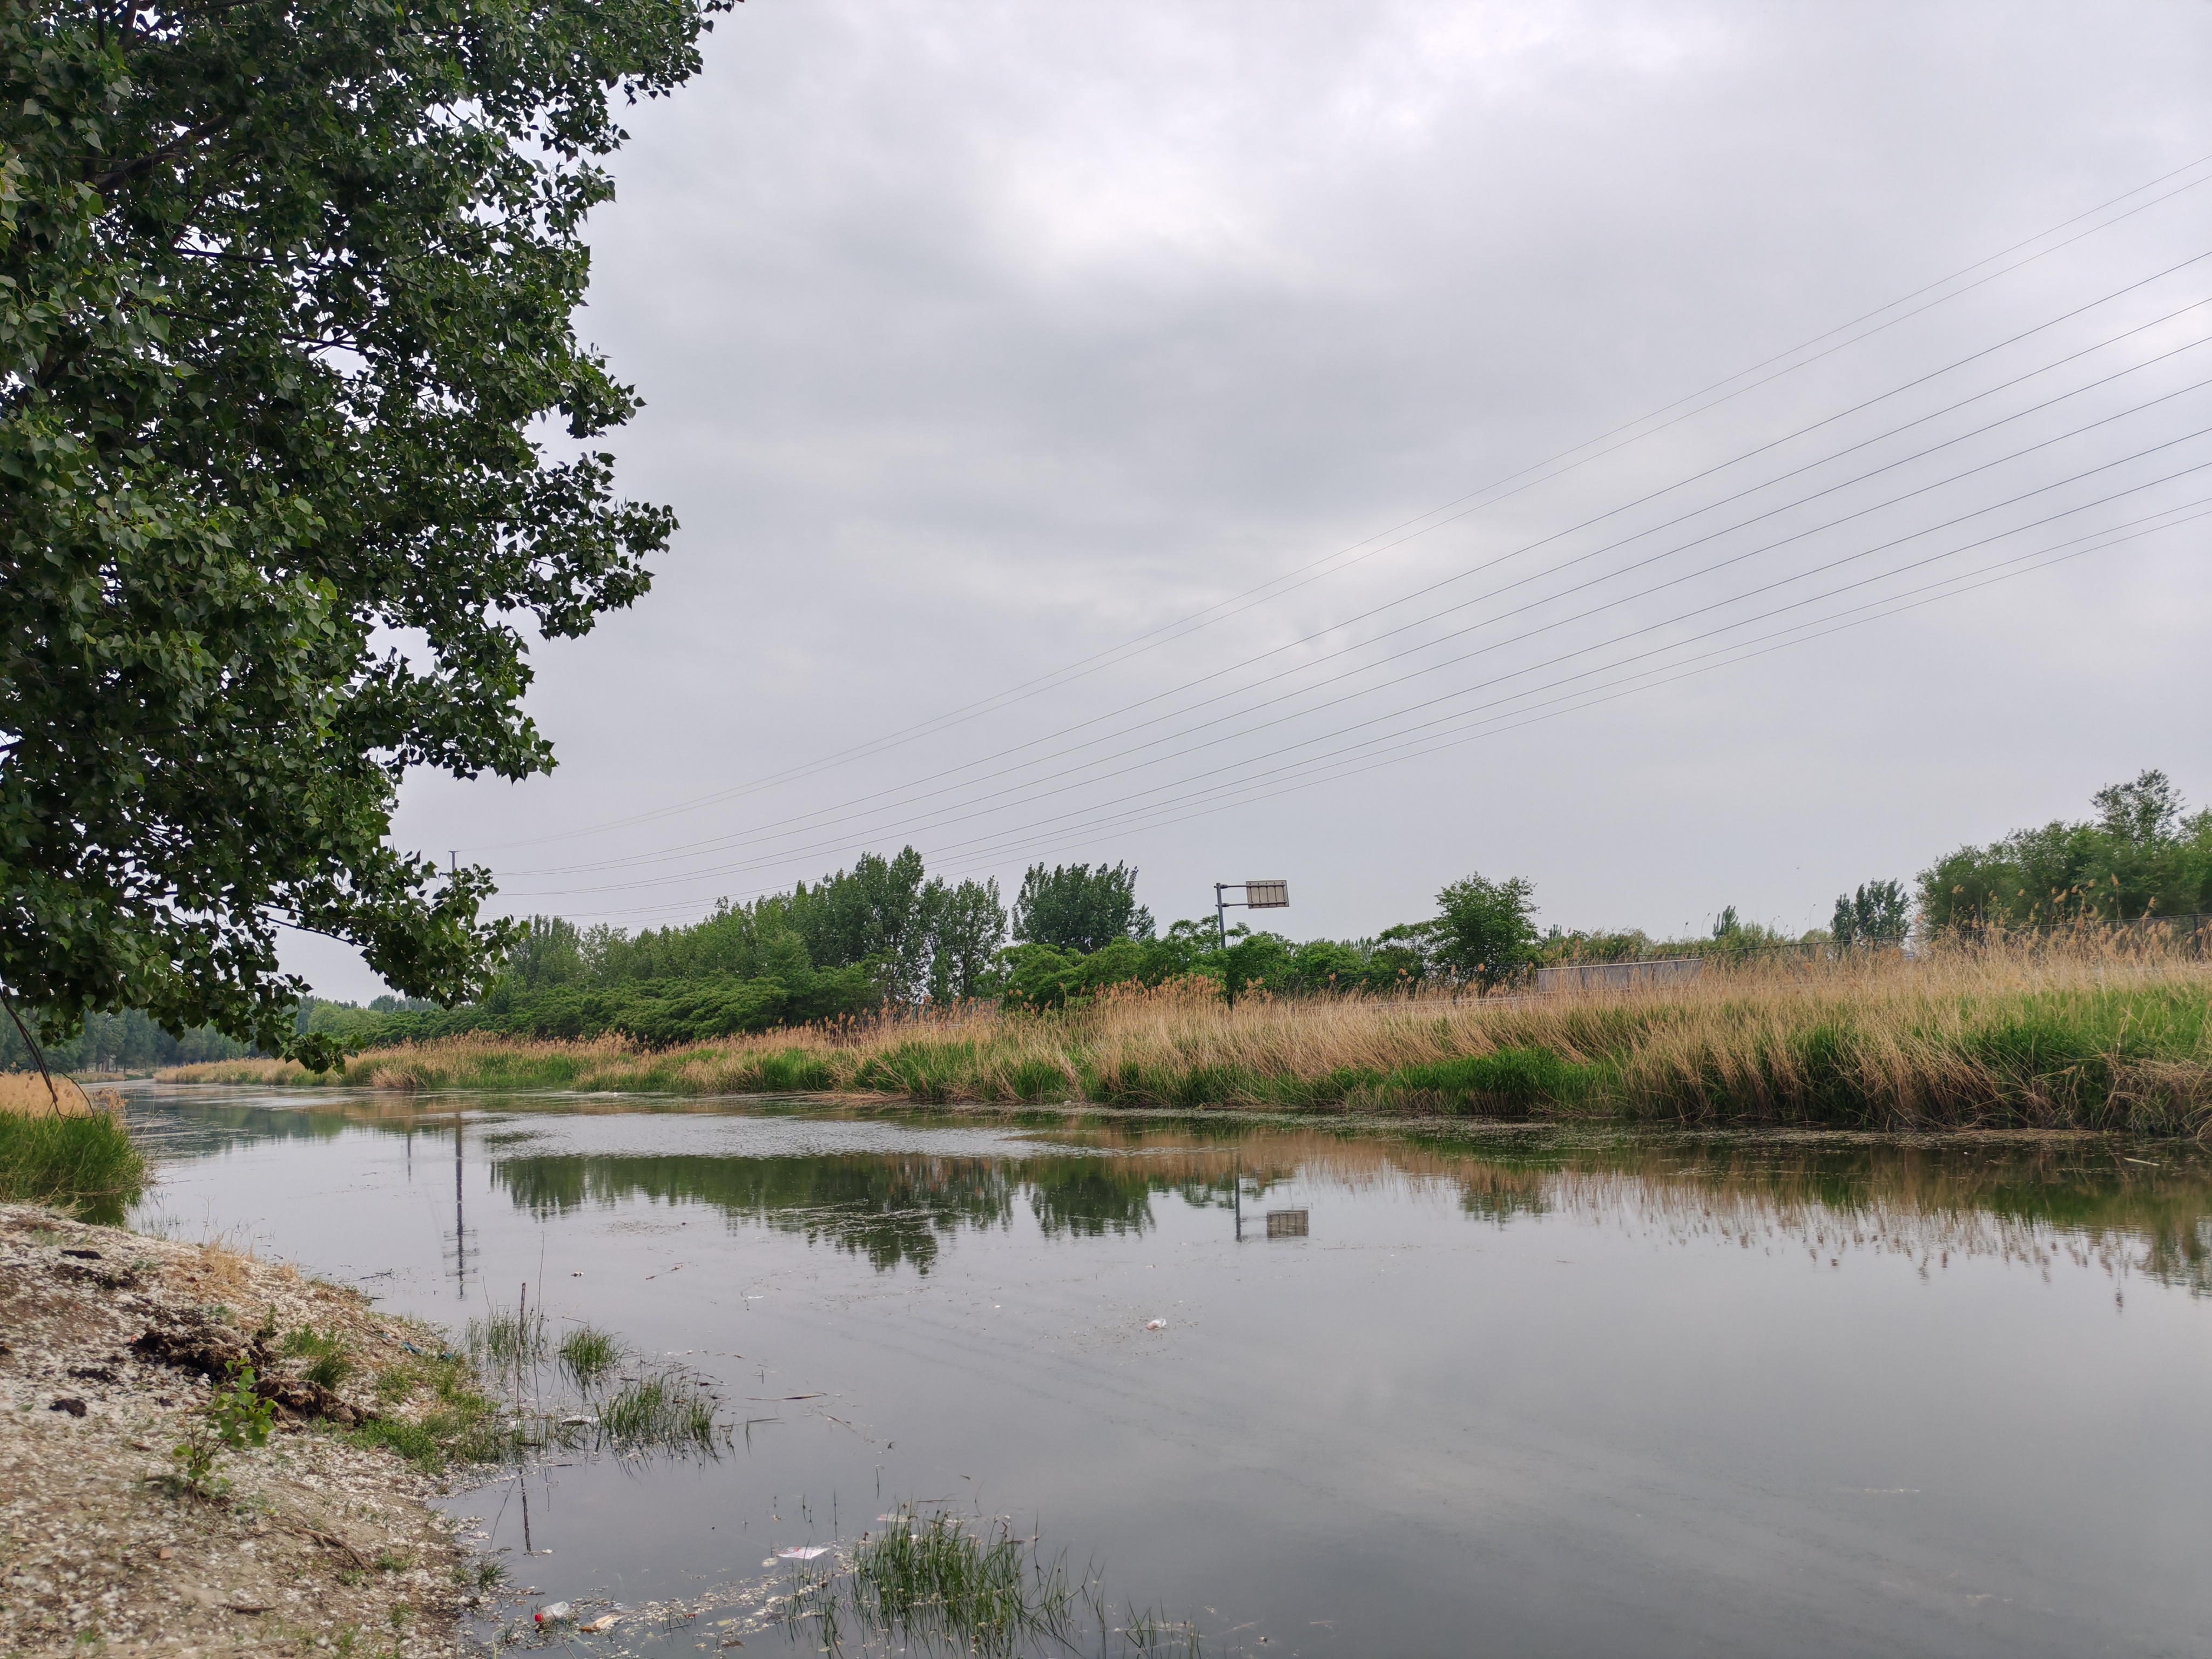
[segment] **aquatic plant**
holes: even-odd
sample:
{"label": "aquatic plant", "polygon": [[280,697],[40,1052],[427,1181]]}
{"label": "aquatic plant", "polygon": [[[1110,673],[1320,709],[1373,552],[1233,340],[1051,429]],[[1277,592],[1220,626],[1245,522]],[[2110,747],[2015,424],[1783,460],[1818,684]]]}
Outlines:
{"label": "aquatic plant", "polygon": [[471,1358],[500,1374],[513,1374],[544,1362],[548,1352],[546,1322],[543,1312],[520,1305],[514,1309],[494,1308],[481,1318],[471,1318],[465,1329],[464,1345]]}
{"label": "aquatic plant", "polygon": [[1008,1522],[900,1508],[820,1568],[799,1561],[776,1612],[787,1635],[834,1653],[850,1641],[862,1651],[945,1653],[1004,1659],[1026,1655],[1087,1652],[1093,1626],[1099,1655],[1199,1654],[1202,1648],[1195,1625],[1170,1623],[1156,1611],[1127,1608],[1118,1620],[1109,1613],[1103,1585],[1094,1572],[1071,1578],[1064,1554],[1046,1559],[1036,1538],[1015,1536]]}
{"label": "aquatic plant", "polygon": [[562,1340],[557,1352],[562,1370],[579,1389],[588,1392],[621,1362],[624,1353],[621,1343],[613,1336],[586,1323],[568,1333]]}
{"label": "aquatic plant", "polygon": [[[356,1443],[382,1445],[433,1472],[457,1463],[515,1463],[551,1449],[565,1452],[605,1450],[622,1455],[714,1456],[728,1435],[715,1421],[716,1398],[708,1381],[682,1366],[641,1370],[594,1407],[592,1397],[629,1354],[620,1338],[586,1324],[569,1332],[552,1351],[542,1312],[525,1310],[519,1300],[515,1308],[494,1307],[468,1323],[460,1352],[424,1353],[388,1364],[377,1375],[377,1395],[386,1405],[430,1389],[437,1403],[413,1419],[395,1415],[372,1420],[352,1431]],[[284,1351],[326,1361],[328,1340],[310,1332],[294,1332]],[[559,1362],[550,1375],[543,1368],[553,1351]]]}
{"label": "aquatic plant", "polygon": [[616,1449],[632,1452],[650,1450],[699,1452],[712,1455],[719,1448],[713,1395],[701,1380],[687,1372],[667,1370],[649,1373],[627,1382],[600,1406],[597,1425],[602,1442]]}

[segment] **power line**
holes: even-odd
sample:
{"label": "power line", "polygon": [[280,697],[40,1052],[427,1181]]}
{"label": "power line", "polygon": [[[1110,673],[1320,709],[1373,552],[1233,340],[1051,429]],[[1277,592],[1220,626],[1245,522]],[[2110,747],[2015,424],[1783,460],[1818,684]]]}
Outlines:
{"label": "power line", "polygon": [[[1379,643],[1485,601],[1600,556],[1643,538],[1680,524],[1865,447],[1883,437],[1888,437],[1909,429],[1914,425],[1924,424],[1925,421],[1964,407],[1988,393],[1976,395],[1936,412],[1935,416],[1924,416],[1678,517],[1646,528],[1622,539],[1608,544],[1443,609],[1426,614],[1380,634],[1314,658],[1197,702],[1090,740],[1079,747],[1104,742],[1159,723],[1161,720],[1176,718],[1179,714],[1188,714],[1234,696],[1241,696],[1278,680],[1309,672],[1319,665],[1353,653],[1369,651]],[[1941,442],[1929,446],[1900,459],[1644,559],[1624,567],[1606,575],[1559,592],[1534,602],[1536,605],[1563,597],[1565,593],[1582,591],[1598,581],[1611,580],[1627,572],[1688,550],[1834,493],[1869,480],[1982,434],[2209,343],[2207,338],[2200,338],[2060,395]],[[508,872],[517,878],[555,873],[578,873],[592,870],[635,866],[653,862],[665,862],[694,853],[752,842],[785,827],[802,824],[876,801],[884,800],[916,787],[915,781],[871,792],[848,800],[755,826],[752,829],[708,838],[669,848],[659,849],[653,854],[635,854],[608,860],[596,860],[560,866],[545,866]],[[1210,683],[1224,675],[1264,661],[1395,607],[1405,601],[1397,599],[1281,646],[1276,646],[1232,665],[1035,738],[940,772],[935,775],[939,781],[1050,742],[1056,743],[1105,721]],[[1544,542],[1530,544],[1514,551],[1493,557],[1452,577],[1441,580],[1408,598],[1418,598],[1450,585],[1468,576],[1492,568],[1534,548],[1559,538],[1556,536],[1545,538]],[[1012,768],[1003,768],[981,778],[968,780],[963,783],[939,782],[939,787],[897,803],[900,805],[908,805],[1024,769],[1028,763]],[[1404,656],[1431,648],[1442,641],[1462,635],[1470,629],[1460,629],[1347,672],[1359,674]],[[2001,464],[2002,460],[2016,459],[2036,449],[2062,441],[2120,417],[2116,415],[1990,464],[1989,466]],[[1484,627],[1504,619],[1505,617],[1521,614],[1534,605],[1523,606],[1471,625],[1471,627]],[[1966,473],[1954,475],[1954,477],[1925,489],[1940,488],[1986,468],[1970,469]],[[2161,323],[2212,301],[2201,301],[2158,320]],[[2045,370],[2035,370],[2004,384],[2007,387],[2021,382]],[[1895,498],[1881,506],[1894,505],[1911,497],[1911,494],[1926,493],[1925,489]],[[1812,534],[1848,520],[1839,520],[1802,534]],[[2061,364],[2099,348],[2087,348],[2084,351],[2058,361]],[[2151,406],[2150,403],[2121,413],[2139,413],[2142,409]],[[2179,392],[2151,401],[2153,404],[2179,395]],[[2182,391],[2198,389],[2207,382],[2200,382]],[[1786,544],[1771,544],[1767,549],[1756,550],[1758,552]],[[2128,337],[2125,335],[2112,337],[2114,340]],[[1597,520],[1585,521],[1585,527]],[[1867,511],[1879,510],[1879,507],[1868,509]],[[2100,344],[2110,344],[2112,340]]]}
{"label": "power line", "polygon": [[[1328,742],[1373,726],[1401,719],[1407,714],[1473,695],[1508,680],[1540,671],[1544,667],[1554,665],[1579,656],[1652,633],[1661,629],[1673,626],[1680,622],[1735,604],[1793,581],[1805,580],[1825,571],[1838,568],[1943,529],[1949,528],[2039,495],[2125,464],[2212,433],[2212,426],[2199,430],[2136,453],[2096,467],[2087,469],[2069,477],[2024,492],[2008,499],[1959,516],[1940,524],[1922,528],[1875,546],[1843,556],[1808,570],[1798,572],[1759,587],[1699,606],[1656,623],[1649,624],[1593,645],[1580,647],[1541,662],[1516,670],[1490,680],[1428,698],[1407,708],[1397,709],[1359,721],[1334,732],[1297,741],[1273,750],[1233,763],[1234,767],[1248,767],[1266,760],[1309,749],[1317,744]],[[807,855],[813,852],[851,845],[857,836],[882,832],[879,825],[874,831],[859,830],[811,848],[787,849],[750,860],[742,860],[736,864],[696,871],[680,872],[668,878],[628,883],[611,883],[578,889],[555,890],[555,893],[523,894],[517,896],[551,896],[557,893],[591,892],[611,892],[670,885],[681,881],[710,878],[715,876],[732,873],[757,866]],[[2212,460],[2208,460],[2114,493],[2094,501],[2079,504],[2027,525],[2014,526],[2008,530],[1996,532],[1978,541],[1967,543],[1947,554],[1936,555],[1885,574],[1892,576],[1905,569],[1909,569],[1982,546],[2011,535],[2016,535],[2081,513],[2141,492],[2212,467]],[[1293,715],[1282,716],[1254,727],[1206,741],[1154,759],[1139,766],[1122,769],[1121,772],[1086,778],[1076,783],[1063,786],[1059,789],[1043,792],[1047,794],[1065,793],[1068,789],[1095,785],[1133,770],[1142,769],[1142,765],[1154,765],[1182,757],[1238,738],[1248,737],[1281,724],[1287,719],[1304,717],[1320,712],[1322,708],[1335,706],[1384,688],[1372,687],[1364,691],[1350,694],[1315,708],[1298,711]],[[1419,672],[1423,673],[1433,672],[1437,668],[1451,666],[1473,656],[1485,653],[1496,647],[1491,647]],[[1139,794],[1158,793],[1164,790],[1175,788],[1192,780],[1183,779],[1157,786]],[[994,809],[982,809],[946,820],[950,822],[960,822],[968,817],[985,816],[988,811]],[[1571,620],[1580,620],[1601,610],[1613,608],[1615,601],[1593,610]],[[1057,816],[1062,817],[1074,816],[1090,809],[1079,808]],[[1431,724],[1459,717],[1446,715],[1424,724]],[[1409,675],[1390,684],[1399,684],[1418,676]],[[1680,578],[1659,586],[1667,586],[1677,585]],[[1038,821],[1040,824],[1055,822],[1054,817]],[[1535,632],[1547,631],[1559,623],[1554,623]],[[1733,563],[1749,555],[1723,562]],[[1174,734],[1177,737],[1190,735],[1186,732]],[[1646,592],[1660,591],[1656,587]],[[1744,625],[1738,623],[1729,627]],[[1715,565],[1708,569],[1722,568]]]}
{"label": "power line", "polygon": [[[1331,762],[1326,769],[1282,767],[1275,769],[1304,774],[1288,783],[1263,783],[1255,779],[1223,784],[1194,793],[1182,802],[1159,803],[1019,842],[1000,843],[971,854],[969,866],[947,872],[955,877],[981,866],[972,860],[1003,857],[1041,845],[1065,845],[1069,835],[1091,835],[1112,826],[1121,834],[1140,833],[1342,780],[1616,701],[1882,620],[2160,533],[2212,515],[2212,498],[2202,498],[2121,526],[2078,537],[1898,594],[1889,595],[1826,617],[1791,625],[1770,635],[1702,654],[1714,659],[1692,667],[1677,664],[1638,672],[1598,690],[1601,696],[1574,693],[1551,701],[1563,705],[1516,720],[1507,715],[1451,717],[1459,726],[1474,723],[1484,728],[1392,739],[1376,759],[1375,743],[1358,744],[1348,759]],[[586,915],[669,915],[696,913],[699,906],[695,902],[582,914]],[[1180,806],[1210,794],[1219,796],[1234,792],[1189,811],[1179,811]],[[977,845],[972,842],[933,850],[927,857],[941,860],[946,853]],[[2061,556],[2021,569],[2006,569],[2053,553]],[[744,899],[757,898],[782,889],[769,887],[740,896]],[[2188,515],[2159,526],[2148,522],[2177,513]],[[2081,542],[2094,544],[2069,553],[2062,550]],[[1678,641],[1676,648],[1698,640]]]}
{"label": "power line", "polygon": [[[1428,512],[1403,521],[1399,526],[1340,550],[1243,592],[1134,637],[1133,640],[1016,686],[1009,690],[896,732],[724,791],[720,791],[637,815],[582,828],[499,843],[489,843],[479,849],[487,852],[574,838],[648,822],[722,802],[778,785],[793,781],[856,758],[862,758],[936,730],[946,729],[1045,690],[1070,682],[1169,641],[1160,636],[1187,637],[1172,632],[1189,622],[1201,627],[1242,612],[1224,610],[1354,552],[1369,544],[1452,509],[1680,409],[1685,411],[1650,431],[1583,458],[1559,471],[1521,486],[1522,489],[1565,474],[1591,461],[1602,459],[1626,446],[1823,359],[1844,348],[1972,291],[2003,276],[2149,210],[2212,180],[2212,176],[2193,180],[1903,314],[1854,335],[1816,354],[1706,404],[1698,404],[1698,400],[1935,292],[1964,276],[2212,161],[2212,154],[2197,159],[1996,252],[1976,261],[1905,295],[1623,424],[1462,495]],[[1411,535],[1359,556],[1362,559],[1391,550],[1413,538]],[[1435,524],[1414,533],[1415,536],[1442,526]],[[1455,522],[1467,514],[1457,514],[1442,523]],[[1480,503],[1482,506],[1495,505],[1495,501]],[[1685,405],[1697,404],[1695,408],[1685,409]],[[1269,598],[1279,598],[1280,594],[1270,595]],[[1349,568],[1349,563],[1338,568]]]}
{"label": "power line", "polygon": [[[2110,535],[2110,532],[2097,532],[1996,563],[1958,577],[1942,579],[1921,589],[1908,590],[1908,593],[1927,592],[1929,589],[1948,587],[1956,582],[1966,582],[1966,586],[1956,588],[1954,593],[1936,593],[1930,598],[1903,605],[1892,605],[1904,595],[1890,595],[1835,613],[1832,616],[1788,626],[1760,639],[1779,639],[1782,643],[1765,646],[1756,650],[1739,650],[1741,647],[1759,643],[1756,641],[1741,642],[1700,655],[1721,659],[1703,666],[1678,672],[1669,672],[1681,665],[1664,665],[1650,669],[1635,671],[1611,685],[1626,685],[1628,689],[1573,702],[1570,700],[1583,695],[1578,692],[1550,701],[1567,703],[1571,706],[1554,710],[1553,714],[1571,713],[1583,708],[1593,707],[1645,690],[1765,654],[1852,627],[1914,609],[1964,592],[1974,590],[2021,574],[2024,574],[2130,541],[2136,540],[2198,520],[2212,516],[2212,497],[2151,514],[2147,518],[2164,518],[2173,513],[2185,512],[2190,507],[2206,508],[2166,524],[2154,526],[2123,536],[2112,536],[2110,540],[2098,541],[2097,538]],[[1039,845],[1063,840],[1067,833],[1091,834],[1109,824],[1121,823],[1123,829],[1142,830],[1158,828],[1231,805],[1249,804],[1255,800],[1269,799],[1388,765],[1441,750],[1465,742],[1534,723],[1536,720],[1553,718],[1553,713],[1523,720],[1512,720],[1512,715],[1526,709],[1496,714],[1466,713],[1441,718],[1431,723],[1446,728],[1443,732],[1419,738],[1403,736],[1390,739],[1367,740],[1351,746],[1344,752],[1350,758],[1328,761],[1324,767],[1316,768],[1310,764],[1287,765],[1273,769],[1274,773],[1304,774],[1295,781],[1277,787],[1262,787],[1261,780],[1269,776],[1211,785],[1176,801],[1165,802],[1116,813],[1107,818],[1073,827],[1072,831],[1055,831],[1053,836],[1031,841],[1026,845]],[[2073,545],[2079,541],[2094,541],[2097,544],[2049,561],[2047,564],[1994,576],[1984,581],[1973,581],[1973,577]],[[1209,804],[1199,812],[1185,814],[1180,817],[1158,817],[1156,814],[1176,811],[1182,805],[1210,795],[1263,787],[1263,793],[1237,793],[1235,798]],[[1578,674],[1499,700],[1489,707],[1522,702],[1532,693],[1568,684],[1620,665],[1617,663]],[[1748,618],[1716,629],[1662,649],[1674,650],[1735,629],[1760,618]],[[1024,843],[986,848],[983,852],[970,856],[1004,856],[1006,853],[1019,850]],[[1393,749],[1405,751],[1386,758],[1357,765],[1352,764],[1352,759],[1363,759],[1379,750],[1385,753]],[[1839,623],[1830,628],[1821,624],[1834,622],[1835,617],[1846,617],[1863,611],[1876,613],[1850,623]],[[955,843],[955,850],[963,850],[990,839],[987,836],[967,843]],[[1463,727],[1470,724],[1488,728],[1471,732],[1452,731],[1452,727]],[[1853,583],[1819,598],[1828,598],[1865,583]],[[1778,608],[1770,617],[1814,601],[1805,601]],[[1123,821],[1145,819],[1152,817],[1152,823],[1131,823]],[[943,857],[944,849],[939,849],[931,856]],[[1512,720],[1510,725],[1497,725],[1500,720]],[[1883,605],[1893,605],[1891,610],[1880,610]]]}

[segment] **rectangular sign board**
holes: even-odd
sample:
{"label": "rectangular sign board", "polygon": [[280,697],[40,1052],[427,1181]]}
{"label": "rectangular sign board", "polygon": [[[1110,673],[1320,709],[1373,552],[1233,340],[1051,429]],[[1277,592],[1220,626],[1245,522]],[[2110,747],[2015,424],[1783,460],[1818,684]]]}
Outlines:
{"label": "rectangular sign board", "polygon": [[1288,908],[1287,880],[1247,881],[1244,884],[1248,908]]}

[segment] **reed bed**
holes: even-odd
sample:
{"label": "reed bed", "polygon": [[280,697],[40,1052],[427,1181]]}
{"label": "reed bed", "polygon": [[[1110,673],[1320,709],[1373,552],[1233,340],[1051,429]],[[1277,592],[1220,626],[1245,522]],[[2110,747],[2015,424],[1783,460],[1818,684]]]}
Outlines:
{"label": "reed bed", "polygon": [[[479,1035],[364,1053],[349,1062],[346,1081],[384,1089],[507,1088],[687,1094],[836,1093],[941,1103],[1059,1103],[1304,1111],[1917,1127],[2082,1127],[2193,1135],[2212,1126],[2212,970],[2152,938],[2010,940],[1828,962],[1712,963],[1696,981],[1649,988],[1483,996],[1445,988],[1384,997],[1243,998],[1227,1006],[1204,981],[1109,991],[1085,1006],[1030,1015],[972,1005],[941,1014],[833,1024],[655,1051],[611,1038],[586,1042],[510,1041]],[[179,1068],[175,1080],[229,1080],[227,1066]]]}

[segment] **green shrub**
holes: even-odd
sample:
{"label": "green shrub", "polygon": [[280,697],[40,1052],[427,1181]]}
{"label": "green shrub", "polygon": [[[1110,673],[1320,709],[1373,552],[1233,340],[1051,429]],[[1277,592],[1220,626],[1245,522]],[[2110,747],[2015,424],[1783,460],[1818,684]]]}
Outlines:
{"label": "green shrub", "polygon": [[178,1482],[184,1491],[196,1496],[208,1496],[216,1488],[211,1474],[221,1453],[264,1445],[273,1427],[275,1405],[257,1395],[255,1370],[239,1361],[229,1365],[225,1383],[215,1390],[205,1409],[189,1420],[183,1440],[171,1450],[178,1468]]}

